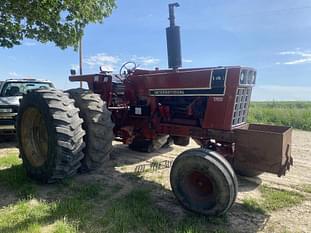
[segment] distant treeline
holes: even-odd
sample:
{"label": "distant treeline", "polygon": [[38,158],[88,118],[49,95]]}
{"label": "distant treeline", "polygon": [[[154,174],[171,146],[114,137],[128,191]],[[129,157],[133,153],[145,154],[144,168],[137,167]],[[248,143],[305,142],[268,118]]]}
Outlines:
{"label": "distant treeline", "polygon": [[272,102],[252,102],[249,113],[248,120],[251,123],[261,123],[278,125],[282,125],[291,126],[298,129],[307,130],[311,130],[311,102],[300,102],[296,101],[280,102],[270,101]]}

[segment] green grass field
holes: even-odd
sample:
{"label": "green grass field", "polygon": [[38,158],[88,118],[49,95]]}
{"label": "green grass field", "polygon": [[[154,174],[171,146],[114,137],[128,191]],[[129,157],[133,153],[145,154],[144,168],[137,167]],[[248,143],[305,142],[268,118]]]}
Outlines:
{"label": "green grass field", "polygon": [[248,121],[251,123],[261,123],[268,124],[281,125],[292,126],[293,128],[305,130],[311,130],[311,102],[299,102],[294,101],[290,102],[252,102],[249,112]]}

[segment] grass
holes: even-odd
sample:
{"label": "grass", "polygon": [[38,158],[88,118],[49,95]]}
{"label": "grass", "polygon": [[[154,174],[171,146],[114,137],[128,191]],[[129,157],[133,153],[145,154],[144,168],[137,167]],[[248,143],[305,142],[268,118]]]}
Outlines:
{"label": "grass", "polygon": [[141,189],[141,178],[133,174],[124,174],[122,177],[134,185],[136,185],[132,190],[117,197],[115,196],[124,188],[120,184],[108,185],[103,181],[90,181],[87,183],[82,183],[73,179],[66,179],[61,183],[50,186],[46,186],[50,191],[42,196],[42,191],[45,187],[36,184],[28,178],[16,153],[9,153],[5,156],[2,156],[0,162],[0,190],[6,190],[7,194],[13,196],[10,204],[0,208],[0,232],[11,233],[35,233],[39,232],[56,233],[100,232],[115,233],[130,232],[199,233],[205,233],[207,229],[212,233],[226,233],[227,221],[226,216],[222,217],[208,218],[192,214],[188,214],[179,219],[176,218],[163,209],[156,206],[152,194],[155,187],[147,185],[148,189]]}
{"label": "grass", "polygon": [[257,199],[253,198],[247,198],[242,200],[242,204],[245,208],[246,210],[250,212],[254,212],[262,214],[266,213],[266,211],[258,201]]}
{"label": "grass", "polygon": [[9,153],[5,156],[0,157],[0,167],[1,171],[0,176],[0,184],[5,185],[9,190],[14,191],[17,195],[18,197],[23,198],[28,198],[35,195],[36,191],[36,186],[34,182],[27,176],[25,171],[22,165],[17,153]]}
{"label": "grass", "polygon": [[65,218],[64,220],[59,220],[56,222],[54,224],[52,232],[55,233],[77,233],[78,231],[78,229],[73,225],[67,222]]}
{"label": "grass", "polygon": [[252,102],[250,108],[248,118],[249,123],[259,123],[270,124],[291,126],[291,127],[304,130],[311,130],[311,102],[301,102],[297,101],[287,102],[276,102]]}
{"label": "grass", "polygon": [[294,191],[283,190],[277,189],[264,185],[260,187],[261,195],[264,200],[263,204],[263,208],[269,211],[273,211],[282,208],[288,208],[297,205],[301,204],[304,200],[304,195]]}
{"label": "grass", "polygon": [[[216,218],[207,218],[196,216],[190,216],[178,221],[159,208],[154,208],[153,201],[150,194],[152,190],[140,189],[136,189],[123,197],[114,201],[100,221],[105,230],[110,233],[141,232],[162,232],[187,233],[206,232],[206,228],[205,224],[208,222],[219,226],[226,224],[226,217]],[[210,232],[227,232],[223,229],[218,227],[218,229],[211,229]]]}
{"label": "grass", "polygon": [[64,220],[66,215],[72,211],[65,212],[64,213],[65,209],[59,209],[59,203],[55,202],[49,203],[42,201],[37,201],[34,199],[30,200],[24,200],[17,203],[13,205],[0,210],[1,217],[0,220],[0,232],[5,232],[9,233],[14,232],[18,233],[23,232],[42,232],[43,226],[46,225],[48,226],[50,222],[56,221],[51,227],[46,227],[51,230],[48,232],[75,232],[78,227],[77,224],[69,223]]}
{"label": "grass", "polygon": [[154,206],[149,190],[141,189],[135,189],[124,196],[116,199],[111,203],[105,213],[101,212],[97,212],[96,203],[101,202],[101,189],[97,186],[91,185],[87,185],[82,188],[77,186],[68,193],[73,195],[62,200],[49,202],[35,199],[23,200],[0,210],[0,232],[12,233],[33,232],[52,232],[65,233],[88,232],[105,232],[109,233],[136,232],[154,232],[195,233],[201,233],[206,232],[206,223],[211,223],[215,225],[208,232],[220,233],[227,232],[222,226],[226,223],[225,218],[206,218],[193,215],[177,221],[162,210]]}
{"label": "grass", "polygon": [[263,214],[267,212],[269,212],[284,208],[289,208],[300,204],[304,201],[305,197],[300,193],[293,191],[283,190],[274,188],[264,185],[262,185],[259,189],[261,193],[261,199],[249,198],[247,198],[242,201],[242,205],[250,212],[255,212]]}
{"label": "grass", "polygon": [[[92,212],[90,211],[99,199],[100,195],[100,188],[95,184],[88,184],[81,186],[74,184],[66,193],[65,197],[61,199],[48,202],[43,200],[39,200],[35,198],[21,200],[14,204],[0,210],[0,232],[38,232],[33,229],[37,229],[40,233],[43,226],[48,225],[52,222],[55,222],[50,228],[48,232],[78,232],[78,229],[88,228],[90,224],[89,222],[92,217]],[[67,218],[70,221],[66,221]]]}
{"label": "grass", "polygon": [[4,168],[9,167],[16,165],[18,165],[22,163],[21,159],[18,157],[18,153],[16,152],[10,152],[5,156],[0,157],[0,168]]}
{"label": "grass", "polygon": [[300,189],[301,190],[304,192],[309,193],[311,193],[311,184],[305,184],[301,186]]}

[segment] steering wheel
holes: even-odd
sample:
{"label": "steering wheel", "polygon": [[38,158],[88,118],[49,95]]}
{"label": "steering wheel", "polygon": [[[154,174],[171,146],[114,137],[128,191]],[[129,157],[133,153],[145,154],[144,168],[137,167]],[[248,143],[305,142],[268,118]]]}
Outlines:
{"label": "steering wheel", "polygon": [[126,77],[131,73],[137,68],[137,66],[135,62],[130,61],[125,63],[121,66],[119,73],[122,76],[126,76]]}

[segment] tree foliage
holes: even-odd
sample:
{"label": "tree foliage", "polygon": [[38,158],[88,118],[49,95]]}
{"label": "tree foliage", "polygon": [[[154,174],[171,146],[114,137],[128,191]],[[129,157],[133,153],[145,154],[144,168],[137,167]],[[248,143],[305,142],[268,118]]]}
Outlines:
{"label": "tree foliage", "polygon": [[19,45],[24,38],[34,39],[44,43],[51,41],[53,42],[59,47],[63,49],[72,46],[76,48],[86,25],[90,23],[102,22],[102,19],[110,15],[115,7],[115,0],[0,0],[0,47],[12,48],[15,45]]}

